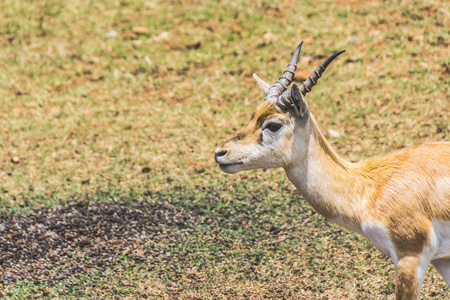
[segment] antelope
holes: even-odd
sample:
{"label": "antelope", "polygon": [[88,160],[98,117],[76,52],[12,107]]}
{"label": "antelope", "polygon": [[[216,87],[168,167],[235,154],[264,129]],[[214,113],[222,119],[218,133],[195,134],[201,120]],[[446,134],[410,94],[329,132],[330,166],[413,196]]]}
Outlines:
{"label": "antelope", "polygon": [[356,163],[347,162],[333,150],[322,134],[305,100],[305,96],[315,86],[330,63],[346,50],[335,53],[321,63],[302,85],[292,84],[302,43],[298,46],[281,78],[271,85],[253,74],[258,86],[264,94],[264,102],[257,107],[245,129],[216,149],[215,159],[222,171],[230,174],[260,168],[284,168],[288,178],[304,198],[315,210],[326,218],[369,239],[379,251],[391,258],[395,266],[396,276],[395,299],[418,299],[427,267],[431,262],[450,287],[450,142],[429,143],[404,149],[390,155],[372,158]]}

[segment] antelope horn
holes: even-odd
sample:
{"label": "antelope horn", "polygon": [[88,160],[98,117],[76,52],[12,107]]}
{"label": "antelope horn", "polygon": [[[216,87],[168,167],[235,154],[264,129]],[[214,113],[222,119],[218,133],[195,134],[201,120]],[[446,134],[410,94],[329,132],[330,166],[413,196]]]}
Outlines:
{"label": "antelope horn", "polygon": [[299,88],[300,92],[304,95],[305,95],[312,90],[311,89],[317,84],[318,79],[320,79],[322,75],[328,66],[335,58],[347,50],[342,50],[344,51],[337,52],[332,55],[322,62],[309,77]]}
{"label": "antelope horn", "polygon": [[265,96],[268,91],[270,87],[270,85],[269,84],[265,82],[254,73],[253,72],[253,76],[255,80],[256,80],[259,87],[264,94]]}
{"label": "antelope horn", "polygon": [[[304,96],[316,85],[318,80],[322,75],[328,66],[334,59],[345,51],[345,50],[337,52],[332,55],[322,62],[302,85],[299,86],[298,91]],[[284,109],[289,108],[293,103],[296,108],[295,103],[300,99],[293,99],[293,93],[290,91],[285,91],[280,95],[279,95],[277,99],[276,104],[280,109]]]}
{"label": "antelope horn", "polygon": [[271,85],[266,94],[265,101],[277,101],[278,97],[285,91],[286,91],[288,87],[291,83],[295,75],[295,71],[297,67],[297,63],[300,52],[303,42],[303,40],[298,46],[295,51],[282,77],[281,77],[272,85]]}

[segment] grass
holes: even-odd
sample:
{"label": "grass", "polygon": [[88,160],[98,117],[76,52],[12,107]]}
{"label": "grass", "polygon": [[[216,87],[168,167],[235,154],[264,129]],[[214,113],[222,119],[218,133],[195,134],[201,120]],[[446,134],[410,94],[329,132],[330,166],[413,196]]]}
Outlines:
{"label": "grass", "polygon": [[[114,293],[132,297],[141,292],[152,297],[207,298],[271,297],[360,298],[393,298],[393,268],[367,241],[349,232],[344,233],[312,212],[294,192],[281,170],[255,171],[229,176],[219,171],[213,160],[213,152],[217,145],[241,129],[262,97],[252,77],[253,71],[270,83],[279,77],[296,45],[304,39],[300,70],[311,72],[324,57],[337,50],[348,50],[329,69],[320,83],[308,97],[309,106],[332,145],[344,157],[353,161],[429,141],[449,140],[449,4],[443,1],[322,1],[219,1],[78,1],[74,3],[51,0],[30,1],[0,1],[0,44],[0,205],[1,210],[22,212],[41,206],[63,205],[75,197],[86,197],[91,201],[149,199],[200,211],[221,221],[223,240],[218,241],[208,225],[198,225],[198,233],[178,241],[187,245],[193,265],[175,264],[176,272],[163,262],[157,268],[149,261],[140,266],[115,270],[42,287],[26,282],[4,287],[8,296],[22,298],[45,290],[51,296],[113,296],[111,285],[117,282],[133,282]],[[270,234],[270,228],[258,228],[258,210],[265,210],[263,224],[279,226],[290,222],[289,237],[274,244],[251,245],[251,236]],[[444,284],[433,268],[422,295],[431,298]],[[226,249],[227,263],[217,265],[216,247]],[[166,246],[169,252],[182,253],[179,246]],[[340,137],[329,136],[328,129],[339,131]],[[212,193],[216,187],[221,187],[221,193]]]}

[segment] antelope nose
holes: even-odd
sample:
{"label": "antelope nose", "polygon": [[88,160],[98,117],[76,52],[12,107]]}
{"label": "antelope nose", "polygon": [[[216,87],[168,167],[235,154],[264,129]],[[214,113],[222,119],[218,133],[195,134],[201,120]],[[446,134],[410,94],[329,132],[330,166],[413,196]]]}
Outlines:
{"label": "antelope nose", "polygon": [[215,158],[217,162],[217,159],[226,155],[228,151],[227,150],[223,150],[217,149],[215,153]]}

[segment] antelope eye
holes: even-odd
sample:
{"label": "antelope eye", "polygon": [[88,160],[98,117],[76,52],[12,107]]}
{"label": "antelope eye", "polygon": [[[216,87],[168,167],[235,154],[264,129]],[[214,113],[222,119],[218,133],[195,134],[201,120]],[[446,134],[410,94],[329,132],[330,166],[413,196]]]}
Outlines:
{"label": "antelope eye", "polygon": [[281,124],[277,123],[269,123],[266,128],[268,128],[270,131],[275,132],[277,131],[281,128]]}

